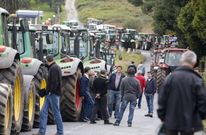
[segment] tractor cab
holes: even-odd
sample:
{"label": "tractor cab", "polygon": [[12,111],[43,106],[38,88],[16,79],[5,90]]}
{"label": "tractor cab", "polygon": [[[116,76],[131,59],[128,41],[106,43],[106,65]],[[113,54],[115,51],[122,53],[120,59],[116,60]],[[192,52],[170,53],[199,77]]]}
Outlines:
{"label": "tractor cab", "polygon": [[157,79],[157,83],[158,89],[160,88],[163,82],[167,75],[174,71],[179,65],[180,67],[180,60],[182,55],[187,49],[178,48],[174,48],[170,47],[171,48],[166,48],[161,50],[161,49],[154,50],[153,61],[151,65],[151,72],[153,76],[153,77]]}

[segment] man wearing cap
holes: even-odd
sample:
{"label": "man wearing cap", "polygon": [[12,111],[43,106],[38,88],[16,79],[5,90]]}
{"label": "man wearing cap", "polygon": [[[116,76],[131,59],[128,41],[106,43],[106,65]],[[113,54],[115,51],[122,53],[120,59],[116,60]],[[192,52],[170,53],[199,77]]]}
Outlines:
{"label": "man wearing cap", "polygon": [[62,77],[62,73],[60,68],[55,62],[53,56],[48,56],[46,57],[48,68],[48,79],[47,84],[46,91],[45,95],[42,95],[40,94],[41,97],[45,96],[45,101],[41,111],[40,113],[40,117],[39,132],[36,134],[32,134],[35,135],[45,135],[47,123],[48,113],[49,108],[50,106],[53,113],[54,119],[57,126],[57,131],[56,135],[63,135],[63,126],[62,119],[60,111],[60,101],[61,91]]}

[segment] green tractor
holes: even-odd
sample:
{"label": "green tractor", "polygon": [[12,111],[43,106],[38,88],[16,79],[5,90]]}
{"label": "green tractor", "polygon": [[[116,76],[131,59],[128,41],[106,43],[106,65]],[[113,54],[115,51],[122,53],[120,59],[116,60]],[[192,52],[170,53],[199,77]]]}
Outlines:
{"label": "green tractor", "polygon": [[100,50],[99,52],[100,47],[99,44],[94,45],[94,39],[95,37],[89,33],[87,29],[77,29],[76,33],[75,31],[75,36],[74,45],[78,47],[75,49],[77,57],[81,59],[83,61],[84,65],[84,67],[90,67],[93,71],[98,72],[99,72],[104,69],[105,70],[107,69],[106,62],[102,59],[100,57]]}
{"label": "green tractor", "polygon": [[[64,25],[55,25],[50,28],[47,26],[42,26],[36,30],[37,36],[37,40],[34,48],[37,50],[42,57],[44,57],[48,55],[53,55],[57,64],[59,65],[62,71],[63,78],[62,79],[64,85],[62,87],[61,106],[61,112],[63,120],[64,121],[75,121],[79,120],[80,114],[81,112],[82,100],[80,97],[80,82],[79,80],[83,72],[83,64],[79,58],[73,57],[72,57],[74,49],[74,44],[71,44],[70,40],[70,36],[71,32],[70,28]],[[52,115],[51,112],[48,120],[52,121],[52,117],[50,117]]]}
{"label": "green tractor", "polygon": [[[0,115],[0,134],[10,134],[14,135],[19,133],[21,129],[22,125],[22,121],[24,108],[24,95],[25,91],[24,90],[23,77],[21,68],[20,63],[20,55],[17,50],[13,49],[11,45],[9,43],[8,31],[7,26],[7,19],[9,14],[5,9],[1,8],[0,9],[0,61],[0,83],[7,83],[5,84],[1,84],[0,89],[1,89],[0,93],[1,97],[0,104],[1,104]],[[11,91],[10,89],[7,85],[11,85]]]}
{"label": "green tractor", "polygon": [[15,16],[16,17],[12,17],[13,21],[13,24],[9,25],[9,33],[14,36],[12,36],[13,41],[12,42],[13,46],[17,49],[20,55],[20,61],[21,67],[25,80],[24,84],[25,86],[26,92],[25,109],[24,113],[23,120],[22,130],[27,131],[31,130],[33,126],[38,128],[39,124],[39,114],[44,102],[44,98],[40,98],[38,92],[39,91],[46,88],[47,69],[45,67],[43,62],[33,57],[36,53],[34,49],[32,48],[31,39],[29,31],[28,21],[24,19],[20,20],[20,24],[16,24],[15,20],[19,19]]}

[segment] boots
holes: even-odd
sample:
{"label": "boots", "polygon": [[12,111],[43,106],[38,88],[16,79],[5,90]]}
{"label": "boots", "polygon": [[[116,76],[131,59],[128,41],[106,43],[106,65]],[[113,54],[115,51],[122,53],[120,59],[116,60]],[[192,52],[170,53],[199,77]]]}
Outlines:
{"label": "boots", "polygon": [[104,120],[104,124],[107,125],[112,125],[111,121],[110,123],[109,120]]}

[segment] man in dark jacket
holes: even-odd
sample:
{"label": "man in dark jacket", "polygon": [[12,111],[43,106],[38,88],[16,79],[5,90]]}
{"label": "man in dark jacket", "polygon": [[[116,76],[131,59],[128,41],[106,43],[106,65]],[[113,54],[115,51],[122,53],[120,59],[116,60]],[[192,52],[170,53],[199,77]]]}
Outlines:
{"label": "man in dark jacket", "polygon": [[120,112],[117,118],[115,124],[114,122],[114,126],[119,126],[119,125],[121,121],[125,110],[128,104],[130,103],[129,113],[128,120],[128,127],[130,127],[132,126],[132,122],[134,113],[134,110],[136,106],[137,102],[137,98],[139,97],[140,89],[140,84],[138,80],[136,80],[135,75],[135,69],[131,67],[131,68],[128,69],[128,76],[123,79],[120,87],[122,96],[122,103],[120,108]]}
{"label": "man in dark jacket", "polygon": [[153,77],[152,79],[152,76],[150,72],[147,73],[148,78],[146,82],[145,93],[145,95],[147,103],[148,110],[148,114],[145,115],[145,117],[151,117],[152,119],[153,115],[153,107],[154,109],[153,105],[154,95],[156,92],[156,81]]}
{"label": "man in dark jacket", "polygon": [[63,126],[62,119],[60,111],[60,103],[61,89],[62,73],[60,68],[55,62],[53,58],[53,56],[47,56],[47,63],[49,67],[48,79],[47,84],[45,101],[44,104],[40,113],[40,118],[39,133],[35,135],[45,135],[47,123],[48,113],[49,108],[50,106],[53,113],[55,122],[57,125],[57,135],[63,135]]}
{"label": "man in dark jacket", "polygon": [[115,111],[114,115],[116,119],[117,117],[119,112],[119,108],[121,100],[121,98],[120,85],[123,78],[125,77],[123,73],[122,72],[122,66],[118,66],[117,68],[117,72],[112,74],[110,77],[109,82],[109,93],[108,97],[109,103],[108,105],[109,111],[110,116],[112,116],[112,113],[114,105],[115,105]]}
{"label": "man in dark jacket", "polygon": [[100,110],[102,115],[103,121],[104,119],[104,124],[111,124],[108,119],[109,119],[107,108],[107,92],[108,80],[106,78],[106,72],[107,71],[103,70],[100,72],[100,76],[94,80],[93,84],[93,88],[96,96],[95,97],[95,105],[93,109],[91,120],[91,124],[95,124],[97,122],[95,122],[97,111]]}
{"label": "man in dark jacket", "polygon": [[159,94],[158,104],[159,106],[157,112],[158,112],[158,116],[164,124],[166,129],[166,135],[193,135],[197,131],[203,130],[202,120],[205,119],[206,113],[206,91],[204,85],[203,80],[200,75],[193,70],[194,65],[196,64],[197,58],[196,54],[192,51],[188,51],[182,54],[181,61],[181,67],[178,68],[166,78],[165,82],[164,82]]}
{"label": "man in dark jacket", "polygon": [[82,107],[83,111],[82,109],[81,120],[84,122],[86,122],[90,120],[93,106],[94,104],[94,102],[91,95],[90,90],[90,82],[89,77],[91,70],[89,67],[86,67],[84,70],[85,73],[84,74],[81,78],[80,81],[80,95],[82,96],[83,100],[83,105]]}

